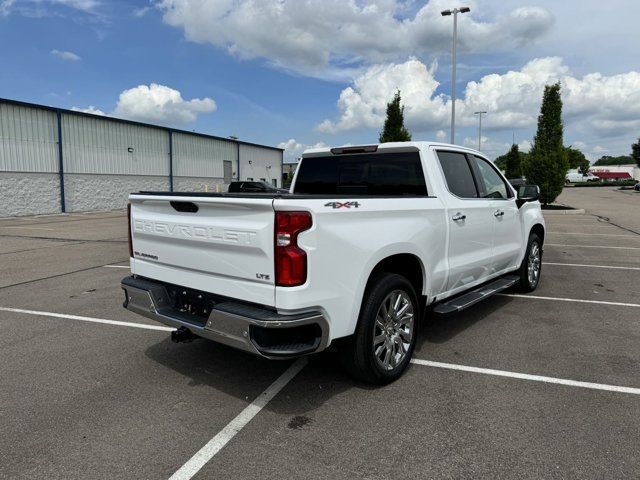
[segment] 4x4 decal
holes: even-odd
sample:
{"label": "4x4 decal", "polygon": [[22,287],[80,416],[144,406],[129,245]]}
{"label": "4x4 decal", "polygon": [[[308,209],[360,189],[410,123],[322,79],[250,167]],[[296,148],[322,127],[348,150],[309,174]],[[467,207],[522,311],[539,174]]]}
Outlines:
{"label": "4x4 decal", "polygon": [[362,205],[359,202],[355,201],[351,201],[349,202],[329,202],[324,205],[326,207],[332,207],[333,209],[348,208],[358,208]]}

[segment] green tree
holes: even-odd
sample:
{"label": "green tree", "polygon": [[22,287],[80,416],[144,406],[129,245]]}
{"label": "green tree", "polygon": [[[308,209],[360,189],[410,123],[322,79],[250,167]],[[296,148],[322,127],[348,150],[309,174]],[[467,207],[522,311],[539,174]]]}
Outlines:
{"label": "green tree", "polygon": [[522,174],[521,167],[521,156],[517,144],[513,144],[511,148],[507,154],[505,160],[505,176],[509,179],[521,178]]}
{"label": "green tree", "polygon": [[401,97],[399,89],[395,94],[393,100],[387,104],[386,115],[386,119],[384,125],[383,130],[380,134],[379,139],[380,143],[388,142],[411,141],[411,135],[404,125],[404,106],[401,105]]}
{"label": "green tree", "polygon": [[594,164],[596,166],[603,166],[622,165],[626,165],[631,164],[635,161],[631,156],[627,155],[615,156],[610,156],[606,155],[599,158]]}
{"label": "green tree", "polygon": [[640,166],[640,138],[638,138],[637,142],[631,145],[632,151],[631,156],[635,161],[639,168]]}
{"label": "green tree", "polygon": [[587,173],[589,169],[590,165],[589,161],[581,151],[570,146],[564,148],[567,155],[568,164],[570,169],[578,169],[582,173]]}
{"label": "green tree", "polygon": [[524,164],[524,172],[528,182],[540,186],[540,201],[545,205],[553,202],[562,191],[565,181],[565,177],[569,167],[563,143],[562,104],[560,89],[560,82],[552,85],[545,86],[540,113],[538,120],[537,130],[532,147],[527,160]]}
{"label": "green tree", "polygon": [[[507,158],[510,152],[511,151],[499,156],[494,159],[494,164],[502,171],[506,172],[507,166]],[[520,160],[520,167],[521,175],[522,177],[522,172],[523,166],[526,161],[528,157],[528,154],[520,151],[518,151],[518,155]],[[512,178],[514,177],[509,177]]]}
{"label": "green tree", "polygon": [[494,159],[494,163],[501,171],[505,171],[506,170],[506,166],[508,151],[507,154],[504,154],[499,156]]}
{"label": "green tree", "polygon": [[287,188],[291,185],[293,177],[293,172],[288,172],[283,175],[283,187]]}

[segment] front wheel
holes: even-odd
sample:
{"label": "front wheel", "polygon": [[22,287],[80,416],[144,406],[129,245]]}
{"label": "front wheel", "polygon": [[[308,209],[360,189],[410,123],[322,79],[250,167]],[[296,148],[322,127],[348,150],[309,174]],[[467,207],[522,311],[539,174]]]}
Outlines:
{"label": "front wheel", "polygon": [[539,284],[542,264],[542,243],[538,235],[534,233],[531,233],[528,240],[527,249],[519,270],[518,272],[520,277],[519,288],[521,292],[527,293],[535,290]]}
{"label": "front wheel", "polygon": [[400,377],[408,365],[415,347],[420,312],[420,308],[414,288],[406,278],[398,274],[386,273],[375,278],[367,291],[362,307],[355,334],[341,348],[342,362],[348,372],[358,379],[369,383],[380,384],[388,383]]}

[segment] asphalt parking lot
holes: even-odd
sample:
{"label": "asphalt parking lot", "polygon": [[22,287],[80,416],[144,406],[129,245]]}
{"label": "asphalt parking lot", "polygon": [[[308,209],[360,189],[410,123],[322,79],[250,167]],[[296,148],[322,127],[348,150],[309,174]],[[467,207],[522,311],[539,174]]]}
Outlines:
{"label": "asphalt parking lot", "polygon": [[127,272],[126,217],[120,212],[0,219],[0,477],[9,478],[170,478],[324,478],[638,478],[640,463],[640,197],[604,188],[568,188],[559,200],[587,210],[585,215],[546,215],[547,232],[541,284],[534,294],[497,296],[452,318],[426,320],[411,369],[398,382],[380,389],[357,384],[343,373],[332,351],[297,362],[271,362],[202,340],[184,344],[171,343],[167,329],[123,309],[119,281]]}

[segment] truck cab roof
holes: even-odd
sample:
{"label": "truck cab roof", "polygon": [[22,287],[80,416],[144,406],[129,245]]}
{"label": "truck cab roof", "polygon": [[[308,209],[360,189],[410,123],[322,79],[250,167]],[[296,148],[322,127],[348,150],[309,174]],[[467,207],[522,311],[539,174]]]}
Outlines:
{"label": "truck cab roof", "polygon": [[330,147],[314,148],[308,149],[303,152],[302,157],[313,157],[346,154],[369,153],[389,153],[403,151],[416,151],[425,150],[431,147],[438,147],[446,149],[452,149],[475,154],[485,157],[482,153],[473,149],[457,145],[442,142],[430,141],[410,141],[408,142],[398,142],[376,143],[357,145],[346,145],[338,147]]}

